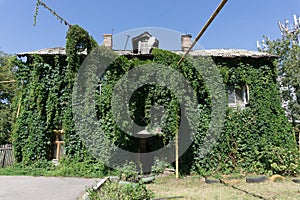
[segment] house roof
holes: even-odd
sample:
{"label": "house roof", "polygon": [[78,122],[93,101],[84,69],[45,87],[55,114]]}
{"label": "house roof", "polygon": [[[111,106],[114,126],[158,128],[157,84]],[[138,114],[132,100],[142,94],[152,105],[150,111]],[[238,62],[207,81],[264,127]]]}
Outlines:
{"label": "house roof", "polygon": [[[210,49],[206,50],[195,50],[190,52],[188,55],[198,57],[196,56],[207,57],[218,57],[231,58],[240,57],[259,58],[264,58],[262,57],[271,58],[275,58],[278,56],[267,53],[255,51],[251,51],[242,49]],[[172,51],[177,54],[182,55],[185,53],[181,51]]]}
{"label": "house roof", "polygon": [[[213,57],[217,57],[232,58],[239,57],[258,58],[275,58],[278,56],[262,52],[245,50],[241,49],[210,49],[208,50],[194,50],[189,53],[190,56]],[[64,47],[57,47],[53,48],[48,48],[27,52],[19,53],[16,55],[20,57],[27,56],[36,54],[39,55],[66,55],[66,51]],[[124,50],[115,50],[115,52],[119,55],[140,55],[132,52],[134,51]],[[178,50],[174,50],[176,51],[170,51],[179,55],[183,55],[184,53],[185,52]],[[82,54],[86,55],[88,53],[85,51],[80,54]]]}
{"label": "house roof", "polygon": [[66,51],[64,47],[57,47],[53,48],[46,48],[38,50],[34,50],[34,51],[18,53],[17,55],[21,57],[23,56],[34,55],[34,54],[41,55],[65,55],[66,53]]}
{"label": "house roof", "polygon": [[[35,55],[33,54],[42,55],[66,55],[66,51],[65,47],[55,47],[53,48],[46,48],[38,50],[31,51],[27,52],[18,53],[17,56],[21,57],[24,56]],[[87,53],[88,52],[84,51],[80,53],[86,55]]]}

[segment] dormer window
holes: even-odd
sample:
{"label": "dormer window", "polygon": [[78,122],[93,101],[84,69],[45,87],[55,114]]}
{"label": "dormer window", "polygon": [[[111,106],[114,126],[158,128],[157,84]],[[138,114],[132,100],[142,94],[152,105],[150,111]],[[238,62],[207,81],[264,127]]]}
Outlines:
{"label": "dormer window", "polygon": [[229,85],[227,86],[228,94],[228,99],[229,107],[239,107],[244,108],[249,102],[249,90],[247,85],[241,85],[243,86],[237,85]]}
{"label": "dormer window", "polygon": [[159,41],[153,36],[149,33],[147,32],[145,32],[133,38],[132,41],[133,52],[135,53],[142,54],[150,54],[152,49],[152,48],[156,47],[157,49],[159,46]]}

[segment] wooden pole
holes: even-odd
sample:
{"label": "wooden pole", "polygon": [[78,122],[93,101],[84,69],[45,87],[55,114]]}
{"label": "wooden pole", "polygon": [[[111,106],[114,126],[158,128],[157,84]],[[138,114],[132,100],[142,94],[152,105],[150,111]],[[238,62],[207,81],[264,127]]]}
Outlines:
{"label": "wooden pole", "polygon": [[64,141],[60,141],[60,137],[63,133],[64,135],[64,130],[53,130],[53,132],[55,136],[55,140],[54,144],[58,145],[56,147],[56,159],[59,160],[60,158],[61,145],[65,144],[64,143]]}
{"label": "wooden pole", "polygon": [[300,153],[300,132],[298,132],[298,138],[299,150],[299,155]]}
{"label": "wooden pole", "polygon": [[299,152],[300,155],[300,128],[299,130],[296,126],[294,129],[295,133],[295,141],[297,144],[297,140],[296,135],[298,132],[298,146],[299,150],[298,148]]}
{"label": "wooden pole", "polygon": [[[205,25],[202,29],[198,34],[197,36],[190,47],[189,48],[181,58],[179,62],[177,63],[178,67],[184,60],[187,55],[195,45],[215,18],[227,2],[229,0],[222,0],[222,1],[209,19]],[[176,179],[179,179],[179,138],[178,127],[175,134],[175,171]]]}
{"label": "wooden pole", "polygon": [[187,51],[181,58],[177,65],[179,65],[183,62],[187,55],[192,49],[207,29],[218,14],[222,9],[227,2],[229,0],[222,0],[222,1],[212,15],[206,23],[202,29],[198,34],[192,44]]}
{"label": "wooden pole", "polygon": [[177,123],[180,123],[180,116],[178,114],[178,110],[176,106],[175,112],[177,112],[176,117],[176,122],[175,139],[175,172],[176,180],[180,179],[179,178],[179,124]]}
{"label": "wooden pole", "polygon": [[175,162],[176,167],[175,165],[176,170],[175,175],[176,173],[176,178],[178,181],[179,177],[179,135],[178,130],[177,128],[175,138],[176,142],[175,140],[176,144],[174,145],[176,145],[176,149],[175,152],[176,150],[175,155],[176,153],[175,157],[176,155],[176,164]]}
{"label": "wooden pole", "polygon": [[60,152],[60,145],[59,141],[56,142],[57,146],[57,148],[56,152],[57,150],[56,155],[56,159],[59,160]]}
{"label": "wooden pole", "polygon": [[18,107],[16,117],[17,119],[19,117],[21,104],[22,97],[22,93],[18,103]]}
{"label": "wooden pole", "polygon": [[[21,91],[21,95],[18,103],[18,107],[16,117],[17,119],[19,117],[21,104],[22,96],[23,92],[22,94],[23,91]],[[21,87],[23,90],[23,81],[22,83],[22,87]]]}

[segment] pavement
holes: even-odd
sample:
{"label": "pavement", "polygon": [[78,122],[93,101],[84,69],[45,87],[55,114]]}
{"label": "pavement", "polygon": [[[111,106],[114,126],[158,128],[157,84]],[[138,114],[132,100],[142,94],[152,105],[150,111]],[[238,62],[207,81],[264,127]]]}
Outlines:
{"label": "pavement", "polygon": [[80,195],[84,194],[86,188],[94,185],[102,179],[73,178],[53,177],[45,177],[11,176],[0,176],[0,200],[76,200]]}

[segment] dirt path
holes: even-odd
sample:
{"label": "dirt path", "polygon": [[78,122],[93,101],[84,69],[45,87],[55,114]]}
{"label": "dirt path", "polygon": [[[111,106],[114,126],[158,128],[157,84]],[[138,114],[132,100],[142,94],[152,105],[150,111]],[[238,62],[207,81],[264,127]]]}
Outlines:
{"label": "dirt path", "polygon": [[0,200],[73,200],[77,198],[81,194],[85,191],[85,188],[90,186],[95,185],[96,181],[100,181],[101,179],[72,178],[52,177],[35,177],[13,176],[0,176]]}

